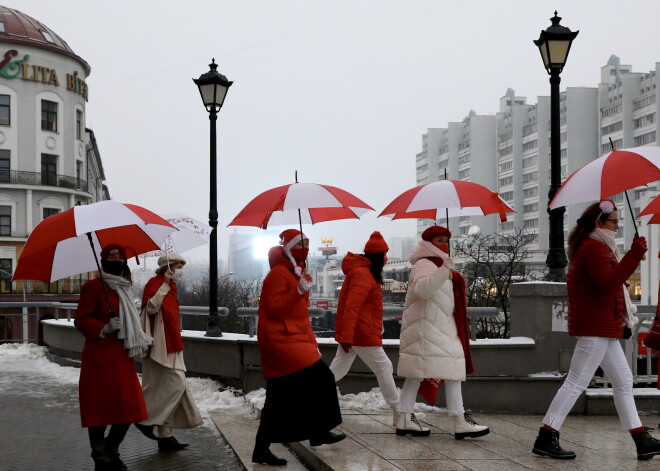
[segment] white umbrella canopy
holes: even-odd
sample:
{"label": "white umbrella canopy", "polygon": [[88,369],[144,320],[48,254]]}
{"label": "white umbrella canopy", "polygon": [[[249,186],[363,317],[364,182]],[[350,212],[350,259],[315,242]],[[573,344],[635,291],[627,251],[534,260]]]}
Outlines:
{"label": "white umbrella canopy", "polygon": [[209,243],[212,227],[206,224],[184,214],[177,213],[159,215],[178,230],[171,233],[165,240],[161,246],[161,250],[156,250],[143,254],[144,257],[158,257],[168,253],[183,253],[187,251]]}

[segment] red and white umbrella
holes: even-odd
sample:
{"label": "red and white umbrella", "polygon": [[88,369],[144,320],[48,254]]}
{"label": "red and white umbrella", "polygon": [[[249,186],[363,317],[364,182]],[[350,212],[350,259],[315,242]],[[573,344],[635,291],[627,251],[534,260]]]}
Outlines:
{"label": "red and white umbrella", "polygon": [[379,216],[388,216],[392,219],[412,218],[431,219],[439,219],[445,217],[484,215],[495,213],[499,214],[502,222],[507,220],[506,213],[515,212],[498,194],[483,186],[472,182],[449,180],[442,180],[418,186],[407,191],[396,198],[383,210]]}
{"label": "red and white umbrella", "polygon": [[169,234],[177,229],[161,217],[150,211],[137,205],[125,204],[110,200],[82,206],[77,206],[61,213],[49,217],[40,222],[31,233],[20,255],[13,279],[38,280],[52,282],[61,278],[97,270],[97,259],[102,247],[111,244],[119,244],[124,247],[128,258],[153,250],[159,249]]}
{"label": "red and white umbrella", "polygon": [[657,196],[641,211],[637,217],[638,218],[644,221],[648,224],[660,224],[660,196]]}
{"label": "red and white umbrella", "polygon": [[229,226],[252,226],[264,229],[272,226],[316,223],[341,219],[357,219],[365,213],[374,209],[352,194],[336,187],[311,183],[293,183],[268,190],[255,197],[229,224]]}
{"label": "red and white umbrella", "polygon": [[549,205],[550,209],[577,203],[592,201],[601,201],[619,193],[660,180],[660,147],[650,146],[613,150],[590,162],[571,174],[561,186]]}

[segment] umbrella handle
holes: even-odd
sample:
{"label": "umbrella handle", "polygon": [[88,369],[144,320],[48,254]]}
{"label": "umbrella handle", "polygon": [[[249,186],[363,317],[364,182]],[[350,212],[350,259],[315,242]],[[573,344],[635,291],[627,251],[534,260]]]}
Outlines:
{"label": "umbrella handle", "polygon": [[96,254],[92,237],[90,232],[86,233],[86,234],[90,243],[96,264],[99,272],[99,276],[101,280],[105,296],[109,306],[111,317],[117,317],[117,315],[114,311],[112,304],[110,300],[106,285],[102,274],[103,272],[101,268]]}

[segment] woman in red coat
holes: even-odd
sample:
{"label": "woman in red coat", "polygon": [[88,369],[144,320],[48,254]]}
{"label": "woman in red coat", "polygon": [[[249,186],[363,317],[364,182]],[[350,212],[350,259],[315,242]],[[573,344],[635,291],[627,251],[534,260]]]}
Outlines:
{"label": "woman in red coat", "polygon": [[383,318],[382,271],[387,259],[385,255],[389,248],[381,234],[375,230],[371,235],[364,248],[364,255],[350,253],[342,260],[342,269],[346,276],[340,292],[336,320],[335,339],[339,344],[336,354],[330,366],[336,381],[341,380],[348,372],[357,355],[374,372],[385,401],[393,410],[395,426],[397,419],[396,407],[399,401],[399,395],[393,376],[393,366],[382,346]]}
{"label": "woman in red coat", "polygon": [[568,239],[568,254],[570,261],[567,277],[568,307],[568,334],[578,338],[567,377],[553,400],[545,417],[532,451],[536,454],[557,459],[575,459],[576,453],[562,449],[559,443],[559,429],[578,398],[589,384],[599,365],[612,382],[614,401],[622,426],[629,431],[636,445],[638,460],[647,460],[660,453],[660,442],[651,436],[642,425],[634,402],[632,374],[619,340],[624,336],[624,327],[631,328],[638,319],[634,316],[636,309],[630,299],[625,282],[634,272],[648,249],[644,237],[634,237],[631,249],[622,257],[615,241],[619,221],[616,207],[612,201],[608,200],[588,206],[577,222]]}
{"label": "woman in red coat", "polygon": [[269,259],[271,270],[264,280],[260,299],[257,337],[264,377],[267,381],[265,402],[262,412],[252,457],[254,463],[282,466],[287,464],[285,459],[278,458],[268,449],[271,443],[293,442],[309,439],[312,446],[335,443],[346,437],[343,433],[335,433],[330,431],[341,423],[341,415],[333,375],[321,358],[311,325],[308,311],[309,291],[312,283],[311,276],[302,273],[308,250],[308,239],[299,231],[291,229],[280,233],[280,245],[269,249]]}
{"label": "woman in red coat", "polygon": [[[126,466],[119,456],[118,449],[131,423],[144,420],[148,417],[133,358],[146,350],[151,339],[142,332],[139,318],[130,289],[131,283],[130,271],[126,261],[124,249],[118,245],[108,245],[101,251],[102,277],[86,282],[82,287],[75,317],[75,325],[85,338],[82,356],[79,384],[80,413],[82,426],[87,427],[96,470],[126,470]],[[107,425],[111,425],[109,433],[105,436]]]}

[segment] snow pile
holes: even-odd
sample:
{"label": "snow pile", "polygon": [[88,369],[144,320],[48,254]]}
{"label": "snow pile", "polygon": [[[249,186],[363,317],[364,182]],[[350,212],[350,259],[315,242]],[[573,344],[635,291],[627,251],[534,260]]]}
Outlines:
{"label": "snow pile", "polygon": [[0,345],[0,363],[2,366],[1,371],[10,372],[24,372],[33,375],[41,374],[61,384],[68,384],[77,383],[79,378],[79,369],[71,367],[63,367],[49,361],[46,357],[46,348],[33,344],[6,343]]}

